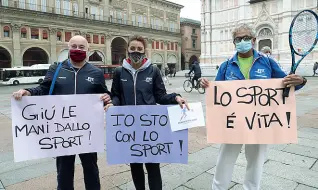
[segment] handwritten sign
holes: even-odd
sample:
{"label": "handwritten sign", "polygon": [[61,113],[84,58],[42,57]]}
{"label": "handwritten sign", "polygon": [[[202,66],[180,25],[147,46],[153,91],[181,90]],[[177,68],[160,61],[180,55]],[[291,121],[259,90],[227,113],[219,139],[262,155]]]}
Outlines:
{"label": "handwritten sign", "polygon": [[60,95],[58,96],[45,96],[23,97],[21,101],[11,100],[12,112],[12,127],[14,150],[14,157],[16,162],[35,159],[68,155],[72,155],[81,153],[98,152],[104,152],[104,117],[103,104],[100,100],[100,95]]}
{"label": "handwritten sign", "polygon": [[152,105],[154,106],[124,106],[112,107],[107,111],[106,118],[107,121],[106,126],[106,140],[107,160],[109,164],[143,163],[182,163],[186,164],[188,160],[188,130],[185,130],[176,132],[172,132],[169,122],[167,110],[167,106]]}
{"label": "handwritten sign", "polygon": [[281,79],[268,79],[264,80],[242,80],[215,82],[211,82],[206,94],[207,108],[206,120],[207,124],[208,142],[213,143],[244,144],[272,144],[297,143],[296,101],[295,100],[294,88],[292,88],[288,98],[283,98],[282,94],[284,87]]}
{"label": "handwritten sign", "polygon": [[173,106],[169,106],[168,109],[170,123],[172,130],[172,131],[176,131],[197,127],[201,127],[205,126],[205,124],[203,110],[201,102],[197,102],[199,103],[189,103],[189,106],[190,110],[188,110],[185,106],[182,110],[179,105]]}

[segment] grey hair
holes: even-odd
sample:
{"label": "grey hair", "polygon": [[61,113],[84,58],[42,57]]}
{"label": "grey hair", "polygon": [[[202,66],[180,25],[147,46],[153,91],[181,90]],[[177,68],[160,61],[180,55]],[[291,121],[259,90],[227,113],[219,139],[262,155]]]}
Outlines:
{"label": "grey hair", "polygon": [[268,51],[271,52],[271,48],[268,46],[264,46],[261,50],[261,52],[265,53],[266,52]]}
{"label": "grey hair", "polygon": [[232,32],[232,36],[233,40],[235,38],[237,33],[241,31],[246,31],[250,32],[250,35],[254,38],[256,37],[256,33],[254,29],[248,25],[244,23],[245,24],[241,24],[235,28],[234,29]]}

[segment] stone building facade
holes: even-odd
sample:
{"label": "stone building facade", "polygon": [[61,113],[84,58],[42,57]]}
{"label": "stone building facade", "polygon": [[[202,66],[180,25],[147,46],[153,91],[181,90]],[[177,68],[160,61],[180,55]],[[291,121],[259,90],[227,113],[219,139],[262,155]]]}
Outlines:
{"label": "stone building facade", "polygon": [[88,41],[90,45],[90,54],[89,61],[96,64],[103,64],[107,65],[118,64],[126,57],[127,43],[130,37],[134,35],[140,35],[146,38],[148,44],[146,51],[148,57],[159,66],[167,65],[173,65],[179,70],[181,66],[181,48],[180,19],[180,11],[183,6],[164,0],[50,0],[1,0],[0,13],[0,68],[18,66],[27,66],[35,64],[46,64],[67,59],[68,55],[67,44],[71,37],[78,34],[84,36]]}
{"label": "stone building facade", "polygon": [[[243,23],[249,24],[251,26],[255,29],[257,39],[255,49],[260,50],[263,46],[268,46],[272,48],[273,57],[279,61],[281,65],[286,71],[290,71],[291,61],[291,55],[289,45],[288,36],[290,24],[295,15],[302,10],[307,9],[317,10],[317,0],[252,0],[248,1],[244,0],[201,0],[202,7],[201,20],[201,52],[201,63],[204,65],[206,72],[214,72],[215,65],[219,65],[227,59],[232,56],[235,51],[232,36],[232,31],[238,24]],[[308,75],[308,74],[312,75],[312,67],[314,62],[318,60],[318,50],[316,47],[312,53],[307,56],[302,62],[297,70],[298,74]]]}
{"label": "stone building facade", "polygon": [[182,37],[182,44],[181,65],[181,70],[189,69],[189,67],[193,62],[194,61],[199,61],[199,60],[201,53],[201,25],[200,21],[198,21],[186,18],[181,18],[180,21],[180,25]]}

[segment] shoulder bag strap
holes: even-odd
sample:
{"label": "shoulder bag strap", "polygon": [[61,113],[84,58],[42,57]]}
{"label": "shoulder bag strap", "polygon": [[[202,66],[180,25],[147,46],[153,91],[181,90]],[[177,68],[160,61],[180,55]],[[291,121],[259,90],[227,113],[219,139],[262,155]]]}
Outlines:
{"label": "shoulder bag strap", "polygon": [[62,63],[59,63],[59,64],[54,74],[54,76],[52,80],[52,82],[50,88],[49,95],[52,95],[54,87],[56,80],[57,77],[60,69],[61,69],[62,65]]}

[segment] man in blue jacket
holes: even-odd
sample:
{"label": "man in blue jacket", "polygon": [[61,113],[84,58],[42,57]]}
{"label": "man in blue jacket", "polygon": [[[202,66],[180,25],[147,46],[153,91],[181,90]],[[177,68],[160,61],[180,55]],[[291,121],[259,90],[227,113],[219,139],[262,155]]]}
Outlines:
{"label": "man in blue jacket", "polygon": [[[83,94],[103,94],[100,99],[106,104],[111,104],[110,94],[105,84],[105,80],[103,74],[100,69],[86,62],[88,53],[88,42],[83,36],[75,36],[70,39],[68,46],[69,46],[69,56],[70,58],[61,63],[61,69],[57,70],[58,65],[54,64],[51,65],[42,83],[38,87],[26,89],[22,89],[13,93],[15,99],[20,100],[22,96],[34,96],[49,95],[50,89],[55,72],[58,72],[54,89],[51,94],[54,95]],[[74,190],[74,169],[75,155],[71,155],[69,156],[61,156],[56,158],[58,190]],[[99,172],[97,164],[97,153],[88,153],[79,155],[82,163],[84,175],[85,186],[87,190],[100,190],[100,185]]]}
{"label": "man in blue jacket", "polygon": [[[217,81],[234,80],[284,78],[283,81],[287,87],[295,86],[296,91],[306,84],[307,80],[303,77],[293,74],[288,76],[281,68],[278,63],[268,56],[253,49],[255,42],[255,34],[252,28],[245,24],[243,24],[234,29],[232,34],[233,40],[237,53],[230,59],[221,64],[215,79]],[[227,190],[230,183],[235,162],[242,148],[242,144],[223,144],[222,143],[217,161],[216,170],[213,181],[212,190]],[[259,190],[260,186],[261,177],[263,170],[263,166],[266,156],[268,145],[264,144],[250,144],[245,146],[245,153],[247,161],[247,169],[243,186],[244,190]],[[210,82],[206,79],[201,79],[201,83],[202,87],[207,88]]]}

